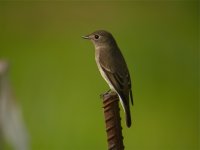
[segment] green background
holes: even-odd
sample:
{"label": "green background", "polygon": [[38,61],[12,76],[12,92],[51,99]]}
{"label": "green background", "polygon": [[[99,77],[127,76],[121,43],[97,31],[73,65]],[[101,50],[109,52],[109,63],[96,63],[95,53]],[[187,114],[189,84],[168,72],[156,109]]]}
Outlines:
{"label": "green background", "polygon": [[21,105],[25,122],[30,134],[32,150],[106,150],[107,146],[105,129],[102,106],[102,102],[99,95],[109,89],[98,71],[94,59],[94,48],[91,42],[81,39],[82,35],[88,34],[98,29],[106,29],[113,34],[127,62],[133,83],[133,90],[135,105],[131,108],[133,124],[130,129],[126,128],[124,121],[124,115],[121,111],[124,140],[126,150],[198,150],[198,47],[198,31],[199,5],[198,1],[166,1],[109,1],[70,1],[0,1],[0,58],[7,58],[11,64],[10,78],[19,104]]}

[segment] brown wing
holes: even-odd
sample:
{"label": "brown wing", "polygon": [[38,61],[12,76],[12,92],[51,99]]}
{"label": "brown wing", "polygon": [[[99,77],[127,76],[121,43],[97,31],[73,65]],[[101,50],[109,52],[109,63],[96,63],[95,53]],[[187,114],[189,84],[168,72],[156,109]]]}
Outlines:
{"label": "brown wing", "polygon": [[131,81],[129,72],[125,61],[120,51],[116,51],[108,55],[108,53],[104,54],[106,53],[101,52],[101,57],[99,57],[99,61],[100,65],[104,71],[110,81],[117,92],[119,93],[123,92],[126,96],[127,98],[129,94],[130,96],[130,97],[132,105],[133,105],[133,98],[131,88]]}
{"label": "brown wing", "polygon": [[115,52],[113,53],[109,53],[109,56],[108,53],[100,53],[102,54],[99,60],[99,63],[102,69],[110,82],[116,91],[119,95],[122,101],[121,100],[126,116],[126,123],[129,128],[131,125],[131,116],[129,102],[129,96],[130,94],[132,104],[133,104],[131,88],[131,82],[129,73],[124,59],[120,52],[120,51]]}
{"label": "brown wing", "polygon": [[125,114],[126,118],[126,123],[129,128],[131,125],[131,116],[129,102],[129,89],[124,89],[123,78],[122,79],[118,73],[112,73],[110,72],[106,69],[102,67],[102,68],[106,75],[108,79],[111,83],[115,89],[118,94],[119,94],[122,101],[122,105],[124,109],[126,116]]}

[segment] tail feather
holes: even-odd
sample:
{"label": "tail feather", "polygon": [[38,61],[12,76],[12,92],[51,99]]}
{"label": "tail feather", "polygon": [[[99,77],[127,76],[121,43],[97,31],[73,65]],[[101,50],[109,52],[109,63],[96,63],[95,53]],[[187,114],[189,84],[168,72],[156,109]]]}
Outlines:
{"label": "tail feather", "polygon": [[132,123],[131,118],[130,108],[129,103],[129,99],[128,98],[130,97],[127,97],[122,94],[120,96],[119,94],[120,101],[124,110],[126,119],[126,123],[127,127],[130,127]]}
{"label": "tail feather", "polygon": [[130,88],[130,97],[132,105],[134,105],[133,99],[132,90]]}
{"label": "tail feather", "polygon": [[131,127],[132,122],[131,119],[130,109],[128,107],[125,111],[126,120],[126,124],[128,128]]}

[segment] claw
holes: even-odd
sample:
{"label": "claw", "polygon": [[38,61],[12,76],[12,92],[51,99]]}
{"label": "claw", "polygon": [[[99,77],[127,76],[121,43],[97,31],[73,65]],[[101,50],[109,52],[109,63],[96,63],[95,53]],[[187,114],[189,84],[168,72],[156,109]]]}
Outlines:
{"label": "claw", "polygon": [[105,94],[106,95],[112,93],[112,92],[110,88],[107,92],[100,94],[100,98],[103,98]]}

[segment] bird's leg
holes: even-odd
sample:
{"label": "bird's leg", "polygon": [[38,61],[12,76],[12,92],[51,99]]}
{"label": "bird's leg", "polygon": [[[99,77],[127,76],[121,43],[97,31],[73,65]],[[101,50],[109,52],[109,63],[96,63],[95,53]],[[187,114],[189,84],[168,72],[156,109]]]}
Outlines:
{"label": "bird's leg", "polygon": [[103,96],[109,94],[111,92],[112,92],[110,88],[107,92],[100,94],[100,98],[103,98]]}

